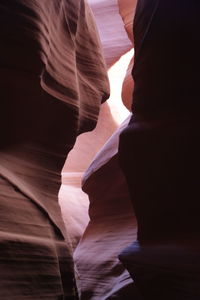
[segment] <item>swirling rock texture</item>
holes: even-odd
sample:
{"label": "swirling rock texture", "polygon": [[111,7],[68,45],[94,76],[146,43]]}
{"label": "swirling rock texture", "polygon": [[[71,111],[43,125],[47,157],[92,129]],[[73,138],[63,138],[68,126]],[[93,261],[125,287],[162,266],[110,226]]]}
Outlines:
{"label": "swirling rock texture", "polygon": [[0,257],[1,264],[0,277],[0,299],[4,300],[47,299],[74,299],[76,296],[74,280],[74,272],[71,246],[65,228],[58,203],[58,192],[60,187],[61,171],[67,154],[73,146],[78,133],[95,128],[101,100],[107,100],[109,92],[106,69],[94,21],[88,4],[83,0],[62,0],[58,1],[50,0],[0,0],[0,7],[0,76],[1,92],[0,125]]}

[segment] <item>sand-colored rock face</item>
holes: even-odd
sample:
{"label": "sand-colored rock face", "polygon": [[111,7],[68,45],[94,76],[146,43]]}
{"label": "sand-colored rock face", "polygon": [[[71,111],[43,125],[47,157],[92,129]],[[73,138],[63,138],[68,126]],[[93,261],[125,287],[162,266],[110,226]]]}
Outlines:
{"label": "sand-colored rock face", "polygon": [[[132,44],[133,45],[134,45],[133,32],[133,23],[137,2],[137,0],[118,0],[119,10],[119,12],[121,16],[124,23],[124,27]],[[131,110],[132,102],[132,93],[134,85],[133,79],[132,78],[131,73],[133,66],[134,61],[133,57],[129,64],[126,75],[124,79],[124,80],[122,88],[122,100],[124,105],[130,110]]]}

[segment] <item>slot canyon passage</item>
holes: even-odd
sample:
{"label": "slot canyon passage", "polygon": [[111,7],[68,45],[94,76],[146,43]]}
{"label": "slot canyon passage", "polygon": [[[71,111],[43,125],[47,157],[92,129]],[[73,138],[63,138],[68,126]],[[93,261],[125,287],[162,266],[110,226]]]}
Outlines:
{"label": "slot canyon passage", "polygon": [[0,146],[0,300],[107,300],[111,299],[134,300],[200,300],[199,183],[199,102],[198,82],[200,65],[199,52],[200,4],[195,0],[137,0],[0,0],[0,80],[2,94],[0,122],[1,137]]}
{"label": "slot canyon passage", "polygon": [[120,132],[127,125],[130,118],[130,113],[123,103],[130,109],[133,84],[131,76],[132,62],[134,52],[131,38],[134,12],[135,6],[129,1],[124,1],[119,11],[118,1],[97,1],[90,0],[89,2],[93,11],[100,36],[108,70],[111,92],[110,98],[101,107],[100,114],[96,129],[91,132],[80,135],[73,149],[69,155],[62,172],[62,185],[59,195],[59,200],[65,224],[75,250],[74,257],[76,267],[77,285],[81,299],[106,299],[113,295],[126,299],[138,296],[133,286],[131,277],[119,261],[118,254],[136,238],[136,224],[124,177],[118,165],[117,156],[118,141]]}

